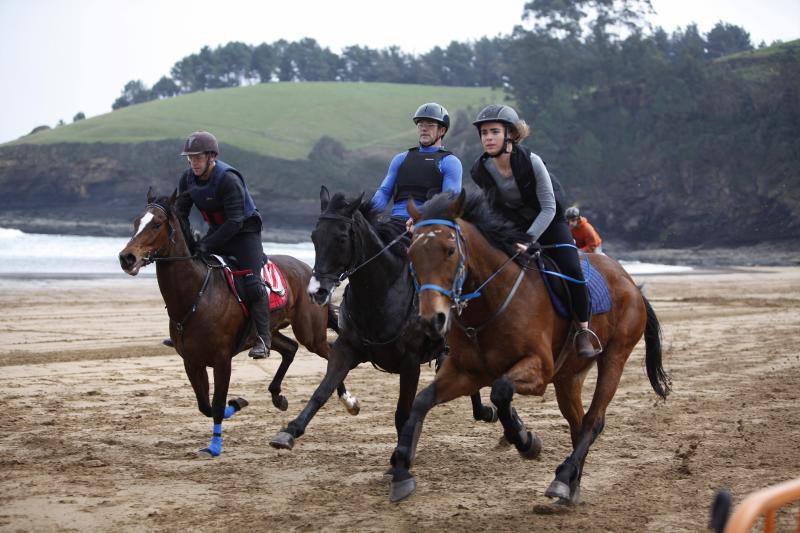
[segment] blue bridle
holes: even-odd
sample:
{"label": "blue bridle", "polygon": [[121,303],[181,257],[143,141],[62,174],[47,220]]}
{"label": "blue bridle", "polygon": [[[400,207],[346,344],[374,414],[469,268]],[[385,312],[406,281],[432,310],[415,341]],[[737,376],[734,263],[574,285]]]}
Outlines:
{"label": "blue bridle", "polygon": [[409,266],[415,288],[418,293],[430,290],[438,292],[451,299],[456,310],[460,313],[468,301],[477,298],[481,296],[480,290],[489,280],[485,281],[476,291],[466,294],[462,294],[463,290],[463,286],[467,276],[466,267],[467,244],[462,234],[459,226],[454,221],[445,219],[429,219],[415,223],[413,227],[417,228],[434,225],[442,225],[454,229],[456,236],[456,243],[459,254],[458,263],[451,287],[447,289],[439,285],[428,283],[420,285],[412,262],[409,260]]}

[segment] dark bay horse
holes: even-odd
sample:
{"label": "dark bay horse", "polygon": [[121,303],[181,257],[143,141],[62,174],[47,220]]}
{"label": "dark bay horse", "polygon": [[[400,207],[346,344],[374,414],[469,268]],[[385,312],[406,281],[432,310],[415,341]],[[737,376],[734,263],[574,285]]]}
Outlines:
{"label": "dark bay horse", "polygon": [[653,309],[624,269],[615,260],[600,254],[587,254],[592,267],[603,273],[613,302],[610,312],[591,316],[591,327],[598,335],[604,349],[596,359],[598,373],[596,386],[589,410],[585,414],[580,394],[584,380],[595,360],[578,357],[570,339],[570,322],[556,314],[540,273],[533,268],[525,268],[524,255],[517,264],[509,259],[514,255],[514,243],[529,240],[492,210],[481,193],[466,198],[463,193],[456,198],[442,193],[425,203],[421,212],[408,205],[415,224],[409,254],[419,285],[420,315],[432,337],[446,336],[453,355],[446,359],[434,382],[418,394],[392,457],[393,473],[390,501],[399,501],[414,492],[416,483],[410,471],[424,418],[432,407],[491,385],[491,399],[498,410],[506,439],[527,459],[538,457],[542,442],[527,429],[511,404],[513,394],[541,395],[552,381],[560,410],[569,423],[573,451],[559,467],[545,494],[563,503],[578,503],[583,465],[591,444],[603,430],[606,409],[618,386],[625,362],[644,334],[647,374],[653,390],[665,400],[671,384],[662,367],[660,327]]}
{"label": "dark bay horse", "polygon": [[[270,444],[275,448],[292,449],[295,439],[303,435],[309,422],[331,395],[334,385],[342,381],[351,369],[363,362],[369,362],[378,368],[400,376],[400,390],[395,413],[395,424],[398,435],[408,417],[418,384],[421,364],[428,362],[440,355],[445,347],[444,338],[430,339],[420,334],[415,293],[407,266],[405,229],[404,225],[381,220],[368,203],[362,203],[363,196],[350,201],[338,193],[331,198],[328,189],[323,186],[320,193],[321,213],[312,236],[316,254],[314,273],[307,290],[318,305],[327,305],[336,287],[345,279],[350,278],[340,308],[341,333],[333,345],[328,360],[326,374],[302,412],[273,438]],[[476,392],[472,398],[474,419],[489,422],[497,421],[495,409],[480,404],[480,398]]]}
{"label": "dark bay horse", "polygon": [[[206,416],[213,417],[215,427],[211,446],[199,451],[205,456],[217,456],[221,451],[221,422],[246,405],[246,401],[240,398],[226,403],[231,373],[231,360],[239,352],[252,346],[256,334],[246,330],[249,324],[239,303],[228,287],[224,275],[214,261],[194,256],[195,240],[174,213],[176,191],[169,197],[156,198],[151,189],[148,193],[145,211],[134,221],[134,235],[119,255],[120,265],[127,274],[136,275],[142,266],[155,262],[158,283],[170,318],[170,334],[176,345],[176,350],[183,359],[186,372],[196,395],[199,409]],[[270,256],[286,277],[287,305],[271,312],[272,347],[281,354],[281,364],[268,388],[274,405],[281,410],[287,410],[288,401],[281,393],[281,382],[298,348],[298,341],[310,351],[327,358],[331,347],[327,340],[327,327],[338,333],[337,317],[331,307],[315,305],[305,292],[312,274],[310,267],[297,259],[287,256]],[[337,384],[340,398],[351,414],[358,414],[358,401],[348,393],[341,379]],[[214,379],[213,401],[209,405],[209,385],[207,367],[213,367]],[[290,325],[297,342],[279,331]]]}

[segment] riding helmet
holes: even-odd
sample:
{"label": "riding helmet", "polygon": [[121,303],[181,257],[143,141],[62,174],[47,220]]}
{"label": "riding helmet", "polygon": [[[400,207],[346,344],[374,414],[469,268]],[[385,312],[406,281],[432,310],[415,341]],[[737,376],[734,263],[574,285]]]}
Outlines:
{"label": "riding helmet", "polygon": [[479,128],[481,123],[492,122],[500,122],[512,126],[514,126],[520,119],[516,111],[509,106],[501,104],[493,104],[486,107],[479,112],[475,121],[472,124]]}
{"label": "riding helmet", "polygon": [[450,126],[450,117],[448,111],[438,103],[432,102],[430,103],[425,103],[419,107],[413,117],[413,120],[416,125],[421,119],[430,119],[435,121],[449,130]]}
{"label": "riding helmet", "polygon": [[196,131],[188,136],[184,144],[183,150],[180,155],[183,156],[209,152],[213,152],[215,155],[219,153],[218,144],[217,140],[214,135],[206,131]]}

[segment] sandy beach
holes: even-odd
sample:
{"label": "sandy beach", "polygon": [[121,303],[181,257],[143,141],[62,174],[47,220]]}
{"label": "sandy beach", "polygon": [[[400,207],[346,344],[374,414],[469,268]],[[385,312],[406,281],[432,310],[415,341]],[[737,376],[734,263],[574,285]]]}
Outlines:
{"label": "sandy beach", "polygon": [[[651,391],[643,366],[643,342],[633,352],[607,416],[605,430],[591,450],[586,463],[580,506],[568,508],[551,503],[543,494],[557,466],[570,451],[568,429],[549,386],[543,398],[517,397],[514,404],[524,421],[542,438],[544,449],[538,461],[523,461],[512,448],[500,446],[501,426],[473,422],[467,397],[435,408],[426,419],[415,467],[419,489],[408,501],[390,505],[384,472],[395,444],[393,417],[399,379],[363,364],[349,375],[346,385],[361,401],[361,414],[351,417],[334,398],[321,410],[291,452],[268,447],[269,439],[300,411],[324,373],[325,361],[301,349],[283,384],[290,408],[284,413],[273,408],[265,387],[279,364],[278,354],[261,363],[240,354],[235,359],[230,395],[247,397],[251,406],[224,423],[224,453],[214,460],[197,459],[194,451],[207,445],[212,423],[199,413],[179,355],[159,343],[167,331],[167,315],[154,277],[70,280],[1,280],[0,295],[0,406],[4,412],[0,464],[2,475],[1,531],[222,531],[445,531],[699,531],[705,528],[714,491],[721,486],[731,490],[737,503],[749,492],[800,475],[800,267],[762,267],[639,277],[661,321],[664,334],[664,366],[673,378],[674,393],[663,403]],[[779,525],[791,529],[798,512],[795,506],[779,515]],[[423,367],[421,386],[433,379],[433,368]],[[591,371],[583,398],[589,398],[595,382]]]}

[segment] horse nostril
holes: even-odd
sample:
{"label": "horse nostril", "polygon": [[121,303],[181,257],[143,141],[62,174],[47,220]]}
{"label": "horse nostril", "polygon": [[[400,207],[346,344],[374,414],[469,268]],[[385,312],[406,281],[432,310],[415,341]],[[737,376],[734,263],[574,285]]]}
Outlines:
{"label": "horse nostril", "polygon": [[433,324],[437,332],[443,332],[447,317],[445,313],[439,312],[433,316]]}
{"label": "horse nostril", "polygon": [[119,256],[119,261],[122,268],[127,268],[131,266],[135,261],[135,257],[130,253],[122,254],[122,252]]}

